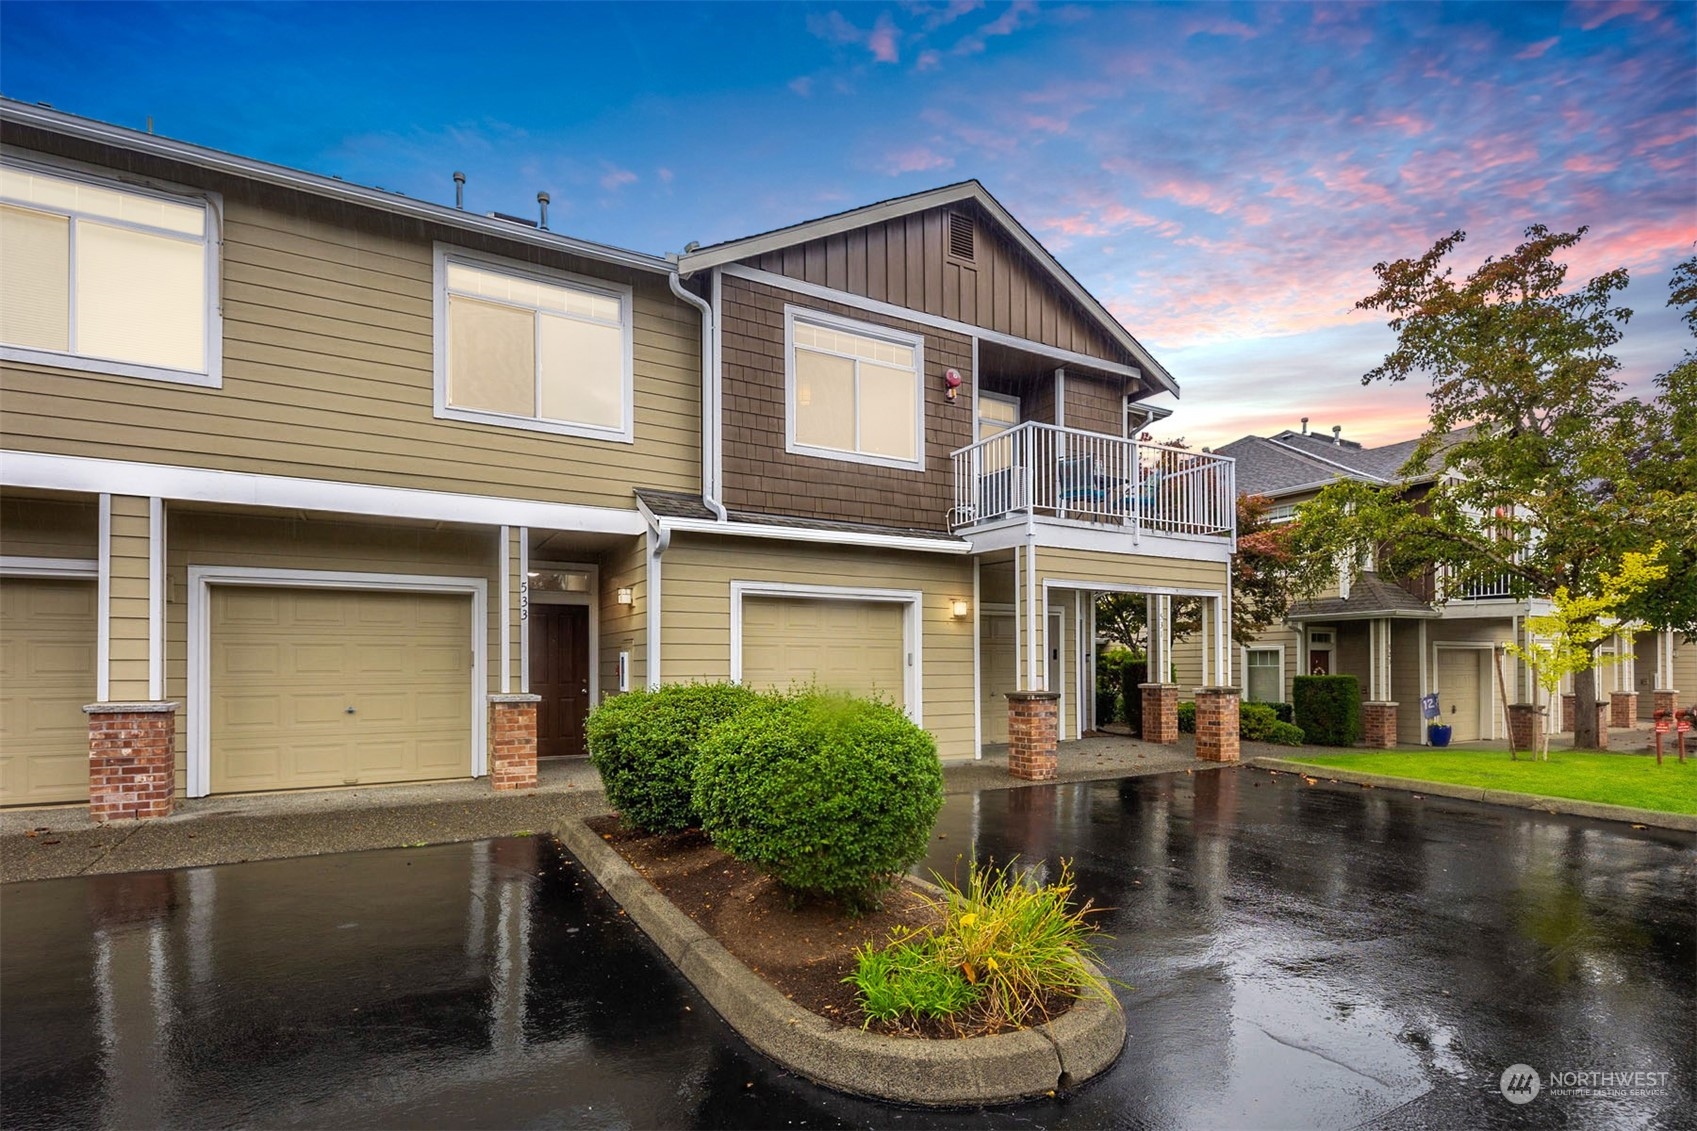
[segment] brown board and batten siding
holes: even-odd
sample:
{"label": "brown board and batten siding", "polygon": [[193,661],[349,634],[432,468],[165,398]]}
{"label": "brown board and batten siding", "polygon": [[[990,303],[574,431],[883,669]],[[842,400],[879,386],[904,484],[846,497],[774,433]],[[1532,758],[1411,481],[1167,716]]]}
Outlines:
{"label": "brown board and batten siding", "polygon": [[[969,337],[725,275],[721,305],[724,414],[723,503],[735,510],[931,530],[945,530],[953,490],[952,451],[972,443],[972,345]],[[924,471],[786,452],[785,305],[905,331],[923,337]],[[950,401],[945,394],[944,373],[954,367],[964,378],[956,400]]]}
{"label": "brown board and batten siding", "polygon": [[[41,147],[120,171],[201,187],[223,194],[224,220],[220,260],[224,339],[222,389],[6,363],[4,447],[28,451],[632,509],[632,483],[683,491],[700,490],[700,315],[670,294],[663,277],[453,230],[446,227],[98,147],[41,139]],[[634,442],[629,445],[434,417],[433,244],[438,240],[634,287]],[[8,142],[33,132],[7,130]]]}
{"label": "brown board and batten siding", "polygon": [[[930,209],[784,248],[749,259],[751,267],[1095,357],[1126,364],[1136,364],[1081,307],[972,205],[963,203]],[[949,218],[953,212],[971,220],[973,229],[971,260],[950,253]]]}

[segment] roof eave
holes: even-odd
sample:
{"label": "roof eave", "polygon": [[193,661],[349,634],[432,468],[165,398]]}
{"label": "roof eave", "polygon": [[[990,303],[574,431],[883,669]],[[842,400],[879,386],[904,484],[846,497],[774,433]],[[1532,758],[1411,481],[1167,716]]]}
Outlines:
{"label": "roof eave", "polygon": [[280,166],[12,100],[0,98],[0,121],[191,165],[195,167],[477,233],[554,250],[613,265],[667,275],[673,268],[664,258],[522,226],[457,209]]}

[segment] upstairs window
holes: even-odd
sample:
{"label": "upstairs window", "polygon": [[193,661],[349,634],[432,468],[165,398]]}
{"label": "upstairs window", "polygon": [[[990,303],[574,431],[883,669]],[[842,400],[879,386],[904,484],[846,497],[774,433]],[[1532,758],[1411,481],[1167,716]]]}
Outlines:
{"label": "upstairs window", "polygon": [[211,203],[206,198],[173,195],[8,159],[0,168],[0,355],[7,359],[96,372],[214,386],[219,384],[219,326],[214,298],[216,274]]}
{"label": "upstairs window", "polygon": [[788,452],[913,469],[923,467],[923,398],[922,394],[923,338],[903,332],[792,309],[787,312],[788,362]]}
{"label": "upstairs window", "polygon": [[442,249],[438,252],[437,369],[436,414],[440,417],[627,442],[632,439],[631,293],[630,288]]}

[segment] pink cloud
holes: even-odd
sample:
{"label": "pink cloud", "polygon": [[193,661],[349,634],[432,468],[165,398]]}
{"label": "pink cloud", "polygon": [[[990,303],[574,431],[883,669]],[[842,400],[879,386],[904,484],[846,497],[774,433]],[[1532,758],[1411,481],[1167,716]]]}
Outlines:
{"label": "pink cloud", "polygon": [[926,49],[919,54],[916,60],[915,69],[921,71],[933,70],[941,66],[941,53],[933,49]]}
{"label": "pink cloud", "polygon": [[800,76],[790,81],[787,85],[788,89],[800,97],[810,97],[813,90],[814,80],[807,76]]}
{"label": "pink cloud", "polygon": [[1038,11],[1034,0],[1016,0],[1000,16],[976,29],[956,43],[952,51],[958,55],[971,55],[984,52],[988,39],[1012,35],[1028,22],[1027,18],[1032,16]]}
{"label": "pink cloud", "polygon": [[1513,57],[1518,60],[1531,60],[1540,58],[1559,42],[1559,37],[1550,37],[1531,44]]}
{"label": "pink cloud", "polygon": [[941,154],[930,148],[922,145],[916,145],[894,151],[886,155],[880,167],[886,173],[893,176],[908,173],[951,167],[954,163],[953,159]]}
{"label": "pink cloud", "polygon": [[1235,19],[1214,17],[1189,21],[1185,26],[1184,36],[1207,35],[1233,37],[1243,40],[1255,39],[1260,32],[1249,25]]}
{"label": "pink cloud", "polygon": [[894,63],[899,61],[898,42],[900,35],[887,15],[881,14],[867,39],[867,45],[877,62]]}
{"label": "pink cloud", "polygon": [[859,28],[835,9],[823,15],[815,13],[809,15],[807,21],[808,30],[817,37],[840,46],[861,46],[870,51],[875,61],[889,63],[899,62],[898,42],[901,35],[888,15],[881,13],[871,30]]}
{"label": "pink cloud", "polygon": [[1589,2],[1582,0],[1574,5],[1575,11],[1584,14],[1579,26],[1586,31],[1591,31],[1616,18],[1635,15],[1639,20],[1647,22],[1656,20],[1662,14],[1659,6],[1634,0],[1606,0],[1602,2]]}
{"label": "pink cloud", "polygon": [[613,166],[607,166],[606,171],[599,180],[601,187],[608,192],[615,191],[630,184],[636,183],[639,179],[637,174],[629,170]]}
{"label": "pink cloud", "polygon": [[1564,162],[1563,168],[1571,172],[1590,174],[1601,174],[1613,172],[1619,167],[1618,162],[1603,159],[1587,154],[1581,154],[1570,158]]}

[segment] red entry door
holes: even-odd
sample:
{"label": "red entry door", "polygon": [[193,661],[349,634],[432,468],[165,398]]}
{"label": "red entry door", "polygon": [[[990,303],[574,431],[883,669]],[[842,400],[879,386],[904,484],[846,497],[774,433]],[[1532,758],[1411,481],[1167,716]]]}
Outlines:
{"label": "red entry door", "polygon": [[589,684],[588,609],[585,605],[531,603],[530,608],[530,691],[540,696],[537,719],[538,758],[585,755],[585,721],[590,705]]}

